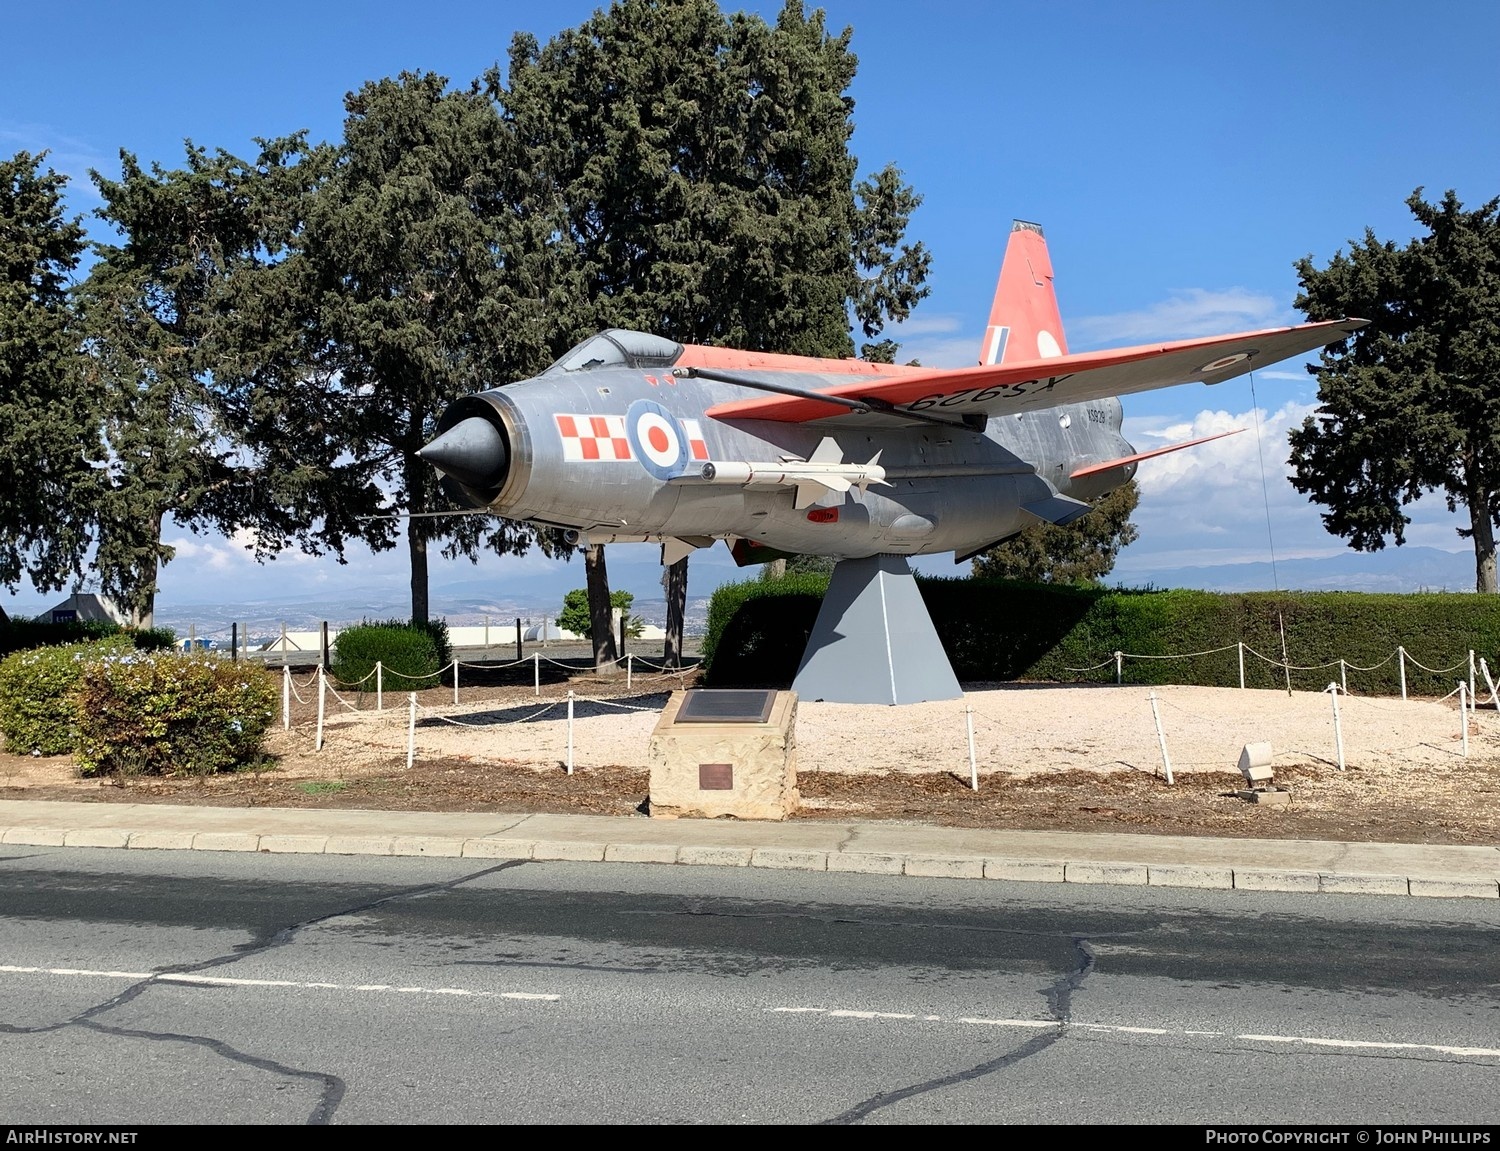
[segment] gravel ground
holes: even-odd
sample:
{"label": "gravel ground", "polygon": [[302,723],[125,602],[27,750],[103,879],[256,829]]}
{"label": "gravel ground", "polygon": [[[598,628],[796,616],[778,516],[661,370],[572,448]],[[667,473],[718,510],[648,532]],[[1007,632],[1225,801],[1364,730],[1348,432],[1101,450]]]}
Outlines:
{"label": "gravel ground", "polygon": [[[1167,785],[1147,688],[1083,685],[972,684],[963,700],[898,707],[801,703],[797,728],[799,785],[805,802],[795,818],[892,819],[976,826],[1447,843],[1500,843],[1500,714],[1482,708],[1471,721],[1466,759],[1455,702],[1342,696],[1340,704],[1346,771],[1338,768],[1331,701],[1326,694],[1174,686],[1154,689],[1176,783]],[[635,676],[633,683],[556,675],[537,692],[530,682],[465,686],[455,707],[451,687],[419,693],[414,767],[406,769],[407,695],[391,693],[379,712],[371,695],[329,699],[325,747],[315,750],[315,691],[300,676],[290,731],[274,730],[268,743],[275,760],[264,770],[208,779],[105,781],[77,779],[68,758],[41,759],[0,753],[0,795],[8,797],[438,810],[583,811],[634,815],[648,796],[647,745],[659,711],[678,676]],[[1277,782],[1293,789],[1288,806],[1250,805],[1234,797],[1240,748],[1258,740],[1272,743]],[[965,710],[971,708],[980,788],[971,790]],[[574,774],[566,775],[568,690],[574,691]]]}

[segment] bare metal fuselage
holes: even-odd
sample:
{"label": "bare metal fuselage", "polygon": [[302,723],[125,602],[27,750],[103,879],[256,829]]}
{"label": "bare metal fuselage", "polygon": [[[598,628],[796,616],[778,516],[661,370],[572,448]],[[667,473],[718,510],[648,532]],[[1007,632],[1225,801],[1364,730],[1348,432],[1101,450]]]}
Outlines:
{"label": "bare metal fuselage", "polygon": [[[481,484],[447,481],[448,492],[461,503],[506,517],[569,528],[596,540],[743,539],[784,552],[855,558],[884,554],[972,553],[1051,516],[1034,510],[1073,500],[1087,502],[1121,485],[1134,474],[1134,463],[1073,479],[1077,470],[1133,454],[1120,432],[1122,405],[1112,398],[1031,410],[992,419],[982,432],[964,425],[897,422],[882,414],[806,423],[708,419],[707,408],[758,394],[734,384],[674,376],[667,370],[597,366],[562,370],[462,398],[443,415],[440,432],[477,415],[497,429],[504,442],[504,464]],[[808,507],[787,486],[762,479],[768,468],[739,484],[745,465],[808,461],[831,439],[851,468],[877,457],[884,479],[843,492],[826,491]],[[664,478],[644,461],[640,401],[658,407],[682,428],[688,473]],[[813,392],[838,381],[820,373],[776,373],[767,379]],[[719,482],[703,479],[702,463],[723,465]]]}

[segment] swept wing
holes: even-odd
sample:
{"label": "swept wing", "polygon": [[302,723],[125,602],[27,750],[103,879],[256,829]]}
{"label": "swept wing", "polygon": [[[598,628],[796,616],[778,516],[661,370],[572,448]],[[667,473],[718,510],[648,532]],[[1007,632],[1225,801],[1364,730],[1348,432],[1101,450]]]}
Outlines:
{"label": "swept wing", "polygon": [[1036,408],[1121,396],[1195,382],[1218,383],[1341,340],[1368,321],[1344,319],[1298,326],[958,369],[917,371],[886,378],[875,377],[818,389],[816,394],[778,395],[719,403],[709,408],[706,415],[719,420],[758,420],[799,423],[837,418],[842,424],[863,418],[850,402],[866,405],[870,414],[891,408],[941,417],[1001,416]]}

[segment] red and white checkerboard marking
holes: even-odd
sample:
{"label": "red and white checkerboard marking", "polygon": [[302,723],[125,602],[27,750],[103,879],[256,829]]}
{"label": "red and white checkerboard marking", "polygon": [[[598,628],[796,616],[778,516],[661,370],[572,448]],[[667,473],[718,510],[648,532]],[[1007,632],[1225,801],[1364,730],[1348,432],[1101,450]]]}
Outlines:
{"label": "red and white checkerboard marking", "polygon": [[625,420],[623,415],[599,416],[556,414],[555,421],[562,440],[564,461],[629,461],[633,457],[625,429]]}
{"label": "red and white checkerboard marking", "polygon": [[705,461],[709,459],[708,450],[698,421],[685,419],[680,422],[689,444],[689,452],[691,459],[699,461]]}

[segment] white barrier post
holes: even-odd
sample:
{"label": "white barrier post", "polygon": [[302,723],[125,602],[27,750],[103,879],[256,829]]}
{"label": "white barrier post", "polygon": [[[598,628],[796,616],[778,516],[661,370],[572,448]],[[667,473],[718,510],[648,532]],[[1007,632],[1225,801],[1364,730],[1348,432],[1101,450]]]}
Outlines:
{"label": "white barrier post", "polygon": [[1471,710],[1476,700],[1476,668],[1475,651],[1471,648],[1468,653],[1469,676],[1468,679],[1468,697],[1470,701]]}
{"label": "white barrier post", "polygon": [[1480,668],[1491,694],[1491,704],[1500,710],[1500,690],[1497,685],[1487,666],[1486,660],[1482,656],[1479,661]]}
{"label": "white barrier post", "polygon": [[317,726],[315,745],[315,750],[321,751],[324,740],[325,700],[326,692],[326,676],[321,663],[318,668],[318,693]]}
{"label": "white barrier post", "polygon": [[1347,686],[1346,663],[1342,657],[1339,661],[1340,677],[1340,690],[1347,694]]}
{"label": "white barrier post", "polygon": [[627,653],[626,659],[627,665],[627,690],[631,690],[633,677],[633,653]]}
{"label": "white barrier post", "polygon": [[377,661],[375,669],[377,688],[377,711],[383,710],[383,669],[381,661]]}
{"label": "white barrier post", "polygon": [[1406,667],[1405,662],[1406,655],[1404,646],[1398,646],[1398,661],[1400,681],[1401,696],[1404,702],[1407,700]]}
{"label": "white barrier post", "polygon": [[973,710],[971,705],[966,704],[965,713],[968,752],[971,780],[971,790],[978,792],[977,764],[973,724]]}
{"label": "white barrier post", "polygon": [[408,771],[412,768],[414,761],[414,736],[417,705],[415,692],[410,692],[408,697],[409,701],[408,714],[407,752],[406,765]]}
{"label": "white barrier post", "polygon": [[534,653],[534,694],[539,698],[540,690],[540,657],[539,653]]}
{"label": "white barrier post", "polygon": [[1239,681],[1239,686],[1241,690],[1245,690],[1244,651],[1244,645],[1243,641],[1239,641],[1237,645],[1238,649]]}
{"label": "white barrier post", "polygon": [[1330,683],[1326,689],[1332,697],[1333,720],[1336,744],[1337,764],[1340,770],[1344,771],[1346,766],[1345,761],[1344,745],[1342,737],[1341,722],[1338,704],[1338,685]]}
{"label": "white barrier post", "polygon": [[1114,654],[1116,677],[1116,684],[1120,685],[1122,681],[1123,652],[1116,650]]}
{"label": "white barrier post", "polygon": [[290,726],[291,674],[289,666],[283,665],[282,699],[283,711],[282,717],[284,730],[289,730]]}
{"label": "white barrier post", "polygon": [[574,692],[569,690],[567,700],[567,743],[566,774],[572,776],[574,761],[574,733],[573,729],[574,713]]}
{"label": "white barrier post", "polygon": [[453,701],[454,705],[458,705],[459,701],[459,661],[455,658],[452,664],[453,676],[454,681],[453,688]]}
{"label": "white barrier post", "polygon": [[1164,767],[1166,782],[1170,785],[1175,785],[1174,778],[1169,756],[1163,727],[1160,718],[1157,703],[1157,697],[1154,690],[1148,696],[1150,703]]}
{"label": "white barrier post", "polygon": [[1463,757],[1467,759],[1469,752],[1469,714],[1466,696],[1466,684],[1461,679],[1458,684],[1459,710],[1461,725],[1462,749]]}

